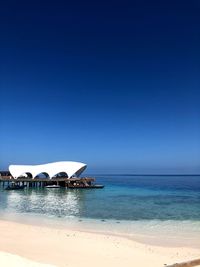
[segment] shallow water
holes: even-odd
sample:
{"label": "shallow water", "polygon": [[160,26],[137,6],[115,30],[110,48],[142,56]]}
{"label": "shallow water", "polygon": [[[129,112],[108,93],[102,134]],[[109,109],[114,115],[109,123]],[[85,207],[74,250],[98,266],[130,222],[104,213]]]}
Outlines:
{"label": "shallow water", "polygon": [[140,220],[187,220],[200,221],[200,176],[109,176],[105,177],[99,176],[96,181],[105,185],[105,189],[78,190],[60,189],[46,189],[38,188],[15,191],[6,191],[1,188],[0,195],[0,211],[22,213],[41,214],[45,216],[89,218],[98,219],[131,220],[131,221]]}
{"label": "shallow water", "polygon": [[131,176],[105,175],[103,176],[96,176],[97,182],[105,185],[105,189],[77,190],[73,190],[62,188],[55,189],[37,188],[14,191],[5,191],[1,186],[0,191],[0,218],[11,218],[15,219],[23,218],[23,221],[33,221],[34,217],[36,222],[44,221],[50,217],[52,225],[60,224],[79,229],[80,227],[89,230],[119,234],[133,236],[139,240],[144,236],[149,236],[155,243],[155,236],[167,237],[170,242],[178,237],[184,239],[184,244],[193,244],[200,246],[200,176]]}

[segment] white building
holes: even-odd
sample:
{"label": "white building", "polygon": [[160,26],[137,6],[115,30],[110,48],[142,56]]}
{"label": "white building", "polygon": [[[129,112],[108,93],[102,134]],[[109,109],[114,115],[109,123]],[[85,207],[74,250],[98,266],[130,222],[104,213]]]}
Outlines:
{"label": "white building", "polygon": [[67,161],[60,161],[62,162],[57,162],[45,164],[37,165],[11,165],[9,166],[9,170],[12,176],[16,179],[20,177],[29,177],[34,179],[36,177],[42,175],[50,179],[56,176],[63,176],[69,178],[73,177],[71,176],[75,176],[77,177],[86,169],[87,165],[83,163],[79,162]]}

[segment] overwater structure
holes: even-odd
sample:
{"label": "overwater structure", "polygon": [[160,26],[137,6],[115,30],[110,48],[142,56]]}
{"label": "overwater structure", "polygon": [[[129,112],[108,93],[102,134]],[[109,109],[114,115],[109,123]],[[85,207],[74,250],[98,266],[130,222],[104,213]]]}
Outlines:
{"label": "overwater structure", "polygon": [[79,162],[69,161],[63,161],[59,162],[56,162],[44,164],[36,165],[9,165],[9,173],[6,175],[0,175],[0,182],[7,182],[8,184],[13,183],[17,185],[24,185],[28,187],[44,187],[48,185],[58,185],[62,187],[75,188],[102,188],[102,186],[94,185],[93,183],[96,179],[89,177],[79,177],[87,167],[87,165],[83,163]]}
{"label": "overwater structure", "polygon": [[73,177],[79,177],[82,173],[87,167],[87,165],[83,163],[79,162],[69,161],[62,161],[60,162],[56,162],[44,164],[36,165],[11,165],[9,166],[9,170],[11,174],[14,179],[18,179],[22,177],[28,177],[34,179],[43,176],[49,179],[60,177],[70,178]]}

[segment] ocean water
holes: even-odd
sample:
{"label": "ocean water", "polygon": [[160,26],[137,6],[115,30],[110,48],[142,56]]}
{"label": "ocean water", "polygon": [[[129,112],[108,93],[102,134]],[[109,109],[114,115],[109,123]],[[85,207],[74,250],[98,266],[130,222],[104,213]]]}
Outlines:
{"label": "ocean water", "polygon": [[87,227],[92,225],[103,231],[109,230],[119,233],[135,233],[146,234],[153,231],[164,232],[168,235],[171,233],[171,237],[173,237],[174,232],[184,234],[187,240],[196,238],[200,241],[200,176],[144,176],[122,175],[100,175],[96,177],[96,182],[105,185],[105,189],[77,190],[73,190],[62,188],[55,189],[37,188],[14,191],[5,191],[1,186],[0,191],[0,218],[10,215],[26,218],[55,219],[63,224],[68,224],[77,225],[81,224]]}

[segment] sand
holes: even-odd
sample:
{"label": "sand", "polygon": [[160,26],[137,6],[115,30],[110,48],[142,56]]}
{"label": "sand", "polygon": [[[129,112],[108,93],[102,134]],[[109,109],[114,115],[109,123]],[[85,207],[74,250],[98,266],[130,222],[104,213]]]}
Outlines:
{"label": "sand", "polygon": [[188,247],[168,247],[154,246],[137,242],[123,237],[114,236],[106,234],[92,233],[74,230],[33,225],[19,223],[1,220],[0,223],[0,262],[1,266],[21,267],[25,266],[42,267],[58,266],[62,267],[66,266],[73,267],[100,267],[104,266],[115,267],[129,266],[146,267],[161,267],[165,264],[170,264],[194,259],[200,257],[200,250]]}
{"label": "sand", "polygon": [[43,264],[36,262],[32,261],[22,257],[8,253],[2,252],[0,252],[0,262],[1,266],[8,266],[12,267],[12,266],[29,267],[55,267],[52,265],[47,264]]}

